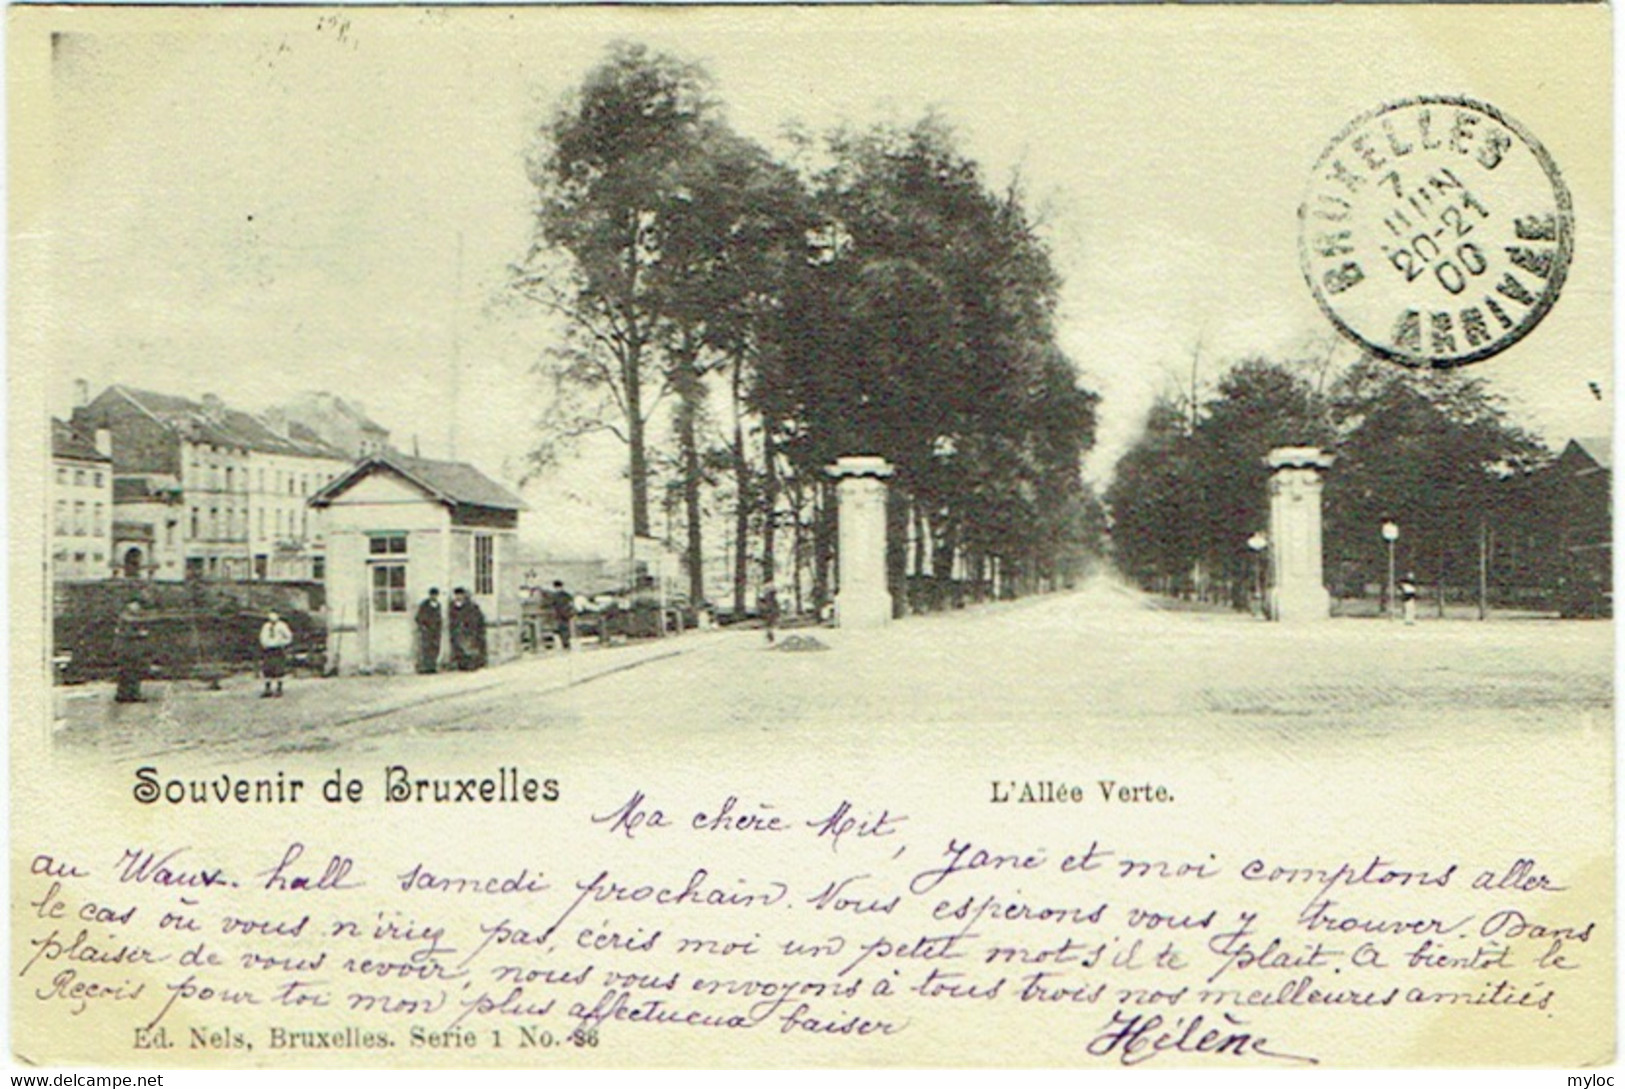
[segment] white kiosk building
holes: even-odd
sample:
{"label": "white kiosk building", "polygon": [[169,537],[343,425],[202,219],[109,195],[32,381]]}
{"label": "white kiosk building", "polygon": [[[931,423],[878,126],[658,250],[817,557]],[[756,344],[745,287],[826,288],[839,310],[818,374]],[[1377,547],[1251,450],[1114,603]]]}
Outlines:
{"label": "white kiosk building", "polygon": [[[443,607],[458,586],[468,590],[485,616],[488,661],[496,663],[519,653],[520,605],[517,527],[523,501],[467,463],[430,460],[383,452],[364,459],[312,496],[309,504],[327,512],[326,604],[328,616],[327,660],[329,671],[346,672],[392,668],[410,672],[416,653],[415,611],[432,587],[438,589]],[[442,638],[442,661],[449,652],[449,640]]]}

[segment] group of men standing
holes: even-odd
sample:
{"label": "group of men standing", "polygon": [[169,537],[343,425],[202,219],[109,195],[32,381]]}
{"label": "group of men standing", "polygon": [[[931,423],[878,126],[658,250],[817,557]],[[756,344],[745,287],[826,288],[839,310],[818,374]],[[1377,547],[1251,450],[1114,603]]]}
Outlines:
{"label": "group of men standing", "polygon": [[485,619],[479,605],[463,587],[454,588],[450,604],[443,612],[437,588],[431,588],[425,600],[418,606],[415,617],[417,644],[417,672],[434,673],[439,670],[443,632],[449,632],[450,667],[461,672],[481,669],[487,662]]}

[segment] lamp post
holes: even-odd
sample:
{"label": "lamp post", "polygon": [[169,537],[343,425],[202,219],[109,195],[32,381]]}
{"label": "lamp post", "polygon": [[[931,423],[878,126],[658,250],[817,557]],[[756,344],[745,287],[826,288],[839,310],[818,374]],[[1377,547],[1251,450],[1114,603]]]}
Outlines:
{"label": "lamp post", "polygon": [[1385,521],[1381,528],[1381,535],[1387,544],[1387,558],[1388,562],[1387,575],[1386,614],[1391,618],[1395,615],[1393,606],[1396,590],[1395,567],[1395,545],[1400,534],[1399,526],[1394,521]]}
{"label": "lamp post", "polygon": [[1259,615],[1267,620],[1268,614],[1265,599],[1264,576],[1264,552],[1268,546],[1268,535],[1262,532],[1256,532],[1247,539],[1247,546],[1254,553],[1255,583],[1255,590],[1259,604]]}

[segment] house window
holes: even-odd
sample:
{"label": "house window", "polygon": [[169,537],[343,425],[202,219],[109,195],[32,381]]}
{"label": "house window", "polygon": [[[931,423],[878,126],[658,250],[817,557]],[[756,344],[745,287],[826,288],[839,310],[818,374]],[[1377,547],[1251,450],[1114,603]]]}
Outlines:
{"label": "house window", "polygon": [[93,512],[92,533],[100,536],[103,532],[103,504],[100,502],[95,502]]}
{"label": "house window", "polygon": [[67,510],[66,501],[58,499],[55,503],[55,534],[59,536],[67,534]]}
{"label": "house window", "polygon": [[84,501],[74,501],[73,528],[73,536],[80,536],[84,535],[86,531],[85,526],[85,506]]}
{"label": "house window", "polygon": [[407,537],[405,533],[389,533],[369,535],[369,554],[374,556],[391,555],[404,555],[407,551]]}
{"label": "house window", "polygon": [[68,479],[68,470],[59,466],[56,470],[56,483],[60,486],[66,486]]}
{"label": "house window", "polygon": [[396,613],[404,614],[407,610],[406,567],[405,563],[377,563],[372,566],[372,605],[375,614]]}
{"label": "house window", "polygon": [[196,540],[200,535],[200,508],[194,507],[190,509],[190,538]]}
{"label": "house window", "polygon": [[474,594],[479,595],[491,595],[494,591],[494,560],[493,537],[488,534],[476,534],[473,539],[474,553]]}
{"label": "house window", "polygon": [[103,474],[99,471],[94,473],[94,486],[97,488],[103,488]]}
{"label": "house window", "polygon": [[83,486],[85,482],[85,475],[83,470],[74,470],[74,486]]}
{"label": "house window", "polygon": [[320,556],[312,557],[312,579],[316,581],[323,581],[325,577],[325,557]]}

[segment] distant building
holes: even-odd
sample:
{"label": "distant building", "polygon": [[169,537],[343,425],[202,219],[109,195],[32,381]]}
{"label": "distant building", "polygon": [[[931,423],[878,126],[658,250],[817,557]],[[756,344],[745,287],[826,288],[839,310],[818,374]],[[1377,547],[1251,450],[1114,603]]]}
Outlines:
{"label": "distant building", "polygon": [[152,534],[151,569],[159,579],[321,580],[324,548],[321,521],[306,504],[310,496],[350,466],[350,457],[306,430],[296,435],[262,418],[227,406],[217,397],[206,394],[200,401],[116,384],[73,411],[73,424],[78,430],[103,429],[110,433],[118,521],[151,527]]}
{"label": "distant building", "polygon": [[408,670],[415,655],[415,608],[436,587],[446,603],[455,587],[467,588],[485,616],[489,660],[496,663],[519,653],[520,587],[518,523],[523,504],[516,496],[466,463],[421,459],[388,452],[364,459],[311,497],[311,507],[325,512],[328,535],[326,586],[329,667],[343,672],[384,667]]}
{"label": "distant building", "polygon": [[89,580],[109,578],[113,573],[114,557],[113,520],[114,500],[110,433],[105,430],[86,432],[60,420],[52,419],[51,558],[52,578],[63,580]]}
{"label": "distant building", "polygon": [[573,594],[585,596],[624,589],[626,563],[624,559],[616,563],[602,557],[558,555],[546,552],[526,551],[518,561],[521,572],[521,590],[527,592],[550,592],[553,581],[561,581]]}
{"label": "distant building", "polygon": [[368,417],[361,404],[324,391],[305,391],[283,404],[266,411],[263,416],[272,425],[297,437],[306,437],[340,450],[352,461],[390,451],[389,431]]}
{"label": "distant building", "polygon": [[1564,586],[1560,604],[1565,613],[1577,615],[1611,615],[1612,585],[1611,442],[1608,438],[1588,437],[1572,439],[1548,471],[1552,479],[1550,498],[1561,551]]}

